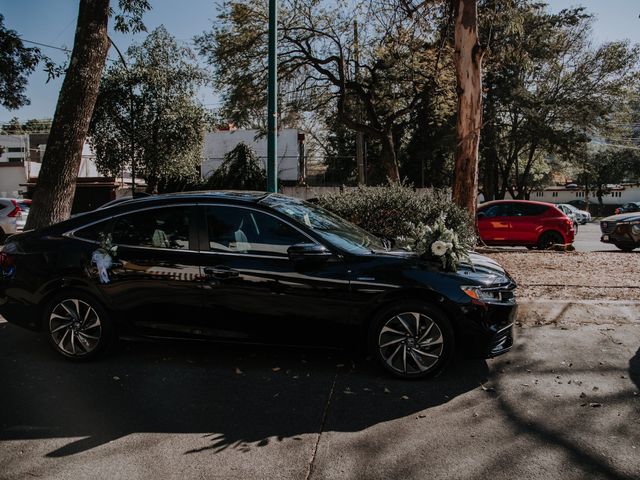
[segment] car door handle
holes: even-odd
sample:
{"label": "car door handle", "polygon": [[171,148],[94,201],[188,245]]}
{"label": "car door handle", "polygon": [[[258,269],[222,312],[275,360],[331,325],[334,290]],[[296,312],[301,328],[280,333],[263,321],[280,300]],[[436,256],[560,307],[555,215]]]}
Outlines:
{"label": "car door handle", "polygon": [[223,266],[216,266],[214,267],[205,267],[204,272],[207,277],[211,277],[219,279],[237,277],[239,276],[239,272],[229,267]]}

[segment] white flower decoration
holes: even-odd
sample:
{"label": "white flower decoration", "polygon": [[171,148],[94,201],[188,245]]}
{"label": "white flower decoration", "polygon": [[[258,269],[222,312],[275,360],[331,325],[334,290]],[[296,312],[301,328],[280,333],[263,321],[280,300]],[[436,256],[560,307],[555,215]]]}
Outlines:
{"label": "white flower decoration", "polygon": [[453,246],[453,243],[449,242],[447,242],[446,245],[448,251],[452,250]]}
{"label": "white flower decoration", "polygon": [[436,256],[442,256],[446,253],[447,249],[447,244],[444,242],[439,240],[437,241],[436,241],[432,244],[431,249],[432,253]]}

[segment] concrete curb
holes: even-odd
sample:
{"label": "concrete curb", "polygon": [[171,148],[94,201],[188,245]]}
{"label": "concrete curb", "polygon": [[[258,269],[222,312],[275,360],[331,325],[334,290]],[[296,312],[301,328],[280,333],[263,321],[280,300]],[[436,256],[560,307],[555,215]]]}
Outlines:
{"label": "concrete curb", "polygon": [[518,301],[519,307],[517,321],[524,326],[558,324],[556,325],[611,324],[621,324],[640,323],[640,301],[590,300],[562,300],[542,299],[530,300],[524,299]]}

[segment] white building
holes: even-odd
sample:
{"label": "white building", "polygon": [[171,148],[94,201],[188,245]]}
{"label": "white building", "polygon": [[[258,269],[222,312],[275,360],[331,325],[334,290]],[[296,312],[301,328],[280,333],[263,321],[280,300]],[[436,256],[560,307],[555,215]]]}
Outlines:
{"label": "white building", "polygon": [[[530,200],[540,201],[552,203],[568,203],[573,200],[578,200],[587,201],[591,204],[597,204],[599,201],[594,191],[590,191],[586,194],[584,188],[578,186],[570,185],[568,186],[562,186],[548,187],[542,190],[532,192],[530,196]],[[623,184],[621,185],[607,185],[607,192],[603,195],[602,200],[604,205],[619,205],[631,202],[636,202],[640,201],[640,184]]]}
{"label": "white building", "polygon": [[[205,134],[202,169],[202,175],[205,179],[222,164],[225,155],[232,150],[242,141],[253,148],[264,168],[266,169],[267,155],[267,137],[258,130],[237,129],[212,132]],[[296,129],[284,129],[278,132],[277,147],[278,177],[281,181],[296,182],[304,176],[304,149],[304,135]]]}

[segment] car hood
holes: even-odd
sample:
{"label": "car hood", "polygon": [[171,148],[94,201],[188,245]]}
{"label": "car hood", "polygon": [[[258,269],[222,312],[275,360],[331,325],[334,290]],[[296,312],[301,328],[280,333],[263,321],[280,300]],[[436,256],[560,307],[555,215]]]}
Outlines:
{"label": "car hood", "polygon": [[629,221],[640,220],[640,212],[632,212],[628,213],[624,213],[610,216],[605,218],[600,221],[602,222],[612,222]]}
{"label": "car hood", "polygon": [[498,262],[488,257],[473,252],[469,253],[470,261],[461,263],[457,271],[458,275],[470,280],[486,286],[493,285],[515,284],[515,282]]}

